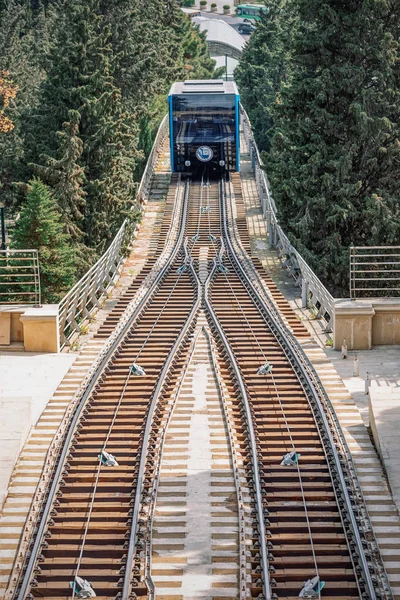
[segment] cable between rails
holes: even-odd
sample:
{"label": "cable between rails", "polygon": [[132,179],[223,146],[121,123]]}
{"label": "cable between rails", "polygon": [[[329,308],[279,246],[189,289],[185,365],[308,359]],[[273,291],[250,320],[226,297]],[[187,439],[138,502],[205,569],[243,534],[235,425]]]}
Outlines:
{"label": "cable between rails", "polygon": [[[116,407],[114,411],[113,417],[110,425],[101,451],[100,450],[99,461],[96,472],[94,487],[93,489],[87,518],[77,566],[74,577],[77,578],[79,574],[87,537],[89,527],[94,505],[98,485],[102,466],[101,458],[102,452],[106,450],[108,442],[112,432],[118,413],[120,407],[131,375],[130,369],[125,381],[123,389]],[[74,580],[72,600],[74,600],[76,591],[76,585]]]}
{"label": "cable between rails", "polygon": [[[310,542],[316,576],[319,577],[318,563],[316,558],[315,547],[313,542],[312,533],[302,479],[299,462],[296,462],[297,471],[298,475],[307,526]],[[248,327],[255,342],[259,349],[264,361],[267,362],[267,357],[243,309],[229,279],[227,274],[223,272],[223,274],[232,294],[236,304],[236,307],[231,301],[231,304],[234,308],[237,315],[239,311],[235,308],[238,307]],[[279,393],[274,376],[270,373],[271,378],[279,404],[292,447],[294,452],[296,450],[290,428]],[[318,598],[321,598],[321,594],[319,590],[318,594]],[[212,244],[215,244],[211,237]],[[251,343],[254,348],[254,344],[251,341]]]}
{"label": "cable between rails", "polygon": [[[83,409],[96,381],[97,382],[100,376],[99,367],[93,374],[84,393],[77,410],[75,414],[72,418],[72,422],[67,434],[67,439],[61,454],[61,459],[57,467],[54,479],[51,485],[50,493],[44,507],[44,514],[39,525],[39,529],[27,566],[18,595],[18,600],[23,600],[30,584],[30,578],[37,559],[38,553],[49,513],[60,478],[62,469],[66,459],[71,440]],[[103,352],[104,356],[100,365],[102,370],[106,365],[105,358],[109,360],[114,354],[117,342],[120,343],[127,332],[127,328],[133,316],[129,318],[122,322],[123,326],[120,332],[117,327],[119,337],[107,350]],[[183,229],[182,224],[179,227],[178,237],[175,243],[171,256],[176,256],[183,236]],[[147,302],[154,287],[154,283],[148,290],[145,297],[140,301],[138,309],[142,305],[142,309]],[[167,265],[165,265],[156,279],[158,284],[161,278],[167,271]],[[186,207],[184,203],[182,223],[185,223],[186,213]],[[174,206],[174,215],[176,212],[176,203]]]}
{"label": "cable between rails", "polygon": [[[99,455],[99,460],[95,476],[95,481],[93,489],[87,518],[77,566],[74,577],[77,578],[79,574],[91,519],[97,490],[99,482],[102,464],[101,456],[103,451],[105,451],[110,437],[122,402],[132,373],[130,368],[127,376],[116,407],[114,411],[113,417],[107,433],[105,441]],[[162,308],[140,348],[134,361],[135,363],[137,361],[141,354],[158,323],[179,282],[181,276],[180,272],[177,279]],[[74,600],[76,592],[76,585],[74,581],[73,588],[72,600]]]}

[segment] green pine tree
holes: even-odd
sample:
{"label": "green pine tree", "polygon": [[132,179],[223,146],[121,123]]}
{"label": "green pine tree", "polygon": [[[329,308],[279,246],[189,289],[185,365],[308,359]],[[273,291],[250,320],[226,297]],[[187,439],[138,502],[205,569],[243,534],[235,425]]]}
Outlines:
{"label": "green pine tree", "polygon": [[69,115],[69,121],[64,123],[61,130],[57,134],[59,144],[58,159],[45,155],[41,157],[43,165],[32,165],[40,178],[52,188],[55,198],[62,213],[66,231],[76,242],[81,242],[83,234],[82,230],[83,214],[86,193],[83,188],[84,180],[84,169],[80,166],[79,161],[83,151],[83,143],[79,135],[80,112],[70,110]]}
{"label": "green pine tree", "polygon": [[137,129],[133,114],[128,112],[123,104],[121,91],[115,83],[115,66],[118,58],[112,47],[110,30],[101,11],[101,0],[87,0],[84,4],[78,0],[59,0],[60,21],[56,39],[47,57],[47,79],[42,83],[40,107],[32,112],[26,138],[26,153],[31,163],[39,164],[41,154],[57,159],[58,143],[56,132],[60,131],[71,110],[78,112],[80,116],[79,130],[77,134],[83,143],[80,164],[85,172],[84,190],[87,195],[83,223],[86,244],[97,248],[99,255],[116,233],[128,209],[134,204],[136,187],[132,178],[138,155],[136,145]]}
{"label": "green pine tree", "polygon": [[0,4],[0,68],[9,71],[12,80],[18,87],[18,93],[15,99],[10,103],[8,114],[15,126],[12,132],[5,136],[0,136],[0,193],[3,201],[9,209],[17,209],[23,197],[19,189],[12,183],[25,179],[27,175],[24,147],[25,112],[38,104],[39,87],[45,75],[41,62],[43,58],[43,51],[48,43],[50,27],[40,11],[34,13],[28,3],[17,0],[10,0]]}
{"label": "green pine tree", "polygon": [[292,46],[292,76],[289,85],[282,85],[272,108],[274,134],[272,150],[265,158],[275,198],[278,203],[283,224],[295,244],[336,293],[347,293],[349,245],[353,242],[358,245],[400,244],[400,204],[398,172],[399,153],[398,128],[399,85],[395,75],[395,68],[398,64],[398,45],[387,25],[387,5],[377,0],[351,0],[345,3],[334,0],[298,0],[299,25]]}
{"label": "green pine tree", "polygon": [[214,76],[214,62],[209,57],[206,41],[180,9],[177,0],[50,0],[9,0],[0,5],[0,57],[19,88],[16,105],[10,106],[10,116],[15,123],[15,130],[4,140],[0,139],[0,178],[3,185],[3,195],[20,208],[25,199],[13,182],[28,181],[36,172],[49,184],[64,216],[66,229],[72,234],[76,249],[91,248],[98,256],[114,236],[124,218],[134,206],[137,182],[161,119],[167,110],[166,96],[173,81],[190,77],[206,78]]}
{"label": "green pine tree", "polygon": [[261,151],[270,149],[273,123],[273,109],[275,102],[279,101],[279,95],[282,89],[288,86],[291,79],[294,66],[291,57],[292,48],[291,43],[299,23],[297,11],[291,0],[264,0],[267,10],[262,16],[256,30],[245,47],[239,64],[235,71],[235,77],[241,93],[241,100],[250,118],[258,146]]}
{"label": "green pine tree", "polygon": [[39,254],[41,284],[43,301],[49,303],[56,303],[72,287],[75,277],[75,256],[70,237],[64,231],[61,215],[49,188],[38,179],[33,179],[29,184],[26,199],[14,232],[12,247],[18,249],[37,249]]}

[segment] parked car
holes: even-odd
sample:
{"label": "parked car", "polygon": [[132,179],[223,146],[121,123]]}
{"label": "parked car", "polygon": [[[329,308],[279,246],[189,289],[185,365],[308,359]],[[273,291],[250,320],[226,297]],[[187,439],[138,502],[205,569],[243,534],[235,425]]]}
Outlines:
{"label": "parked car", "polygon": [[238,31],[240,34],[244,34],[249,35],[251,34],[255,31],[256,27],[250,23],[244,22],[238,26]]}

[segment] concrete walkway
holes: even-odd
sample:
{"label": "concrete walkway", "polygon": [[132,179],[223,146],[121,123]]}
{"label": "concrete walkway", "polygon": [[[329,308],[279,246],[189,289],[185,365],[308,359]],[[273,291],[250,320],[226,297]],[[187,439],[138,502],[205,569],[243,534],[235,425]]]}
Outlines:
{"label": "concrete walkway", "polygon": [[11,402],[13,398],[25,397],[30,399],[30,419],[32,426],[36,423],[45,406],[66,373],[76,358],[76,353],[47,354],[25,353],[14,353],[0,352],[0,401],[3,402],[8,398]]}
{"label": "concrete walkway", "polygon": [[[367,377],[367,373],[370,381],[369,386],[371,393],[375,393],[379,390],[380,397],[386,393],[390,398],[391,392],[391,388],[397,388],[400,393],[400,347],[396,346],[378,346],[369,351],[348,352],[348,359],[343,359],[340,352],[335,351],[330,348],[325,348],[325,352],[341,377],[346,387],[352,396],[363,418],[365,425],[370,426],[369,409],[369,396],[365,392],[365,384]],[[359,377],[353,376],[354,362],[355,355],[358,359],[359,369]]]}
{"label": "concrete walkway", "polygon": [[0,506],[2,505],[8,487],[8,483],[16,461],[32,426],[36,424],[41,414],[66,373],[76,359],[77,353],[63,354],[7,353],[3,351],[0,355],[0,454],[2,458],[0,465]]}

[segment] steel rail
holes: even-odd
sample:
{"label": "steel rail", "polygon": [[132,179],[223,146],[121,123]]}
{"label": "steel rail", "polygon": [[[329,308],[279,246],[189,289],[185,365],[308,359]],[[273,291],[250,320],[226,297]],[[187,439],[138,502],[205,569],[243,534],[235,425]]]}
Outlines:
{"label": "steel rail", "polygon": [[[246,600],[247,596],[247,562],[246,551],[247,553],[245,527],[246,529],[246,511],[244,506],[242,486],[240,482],[240,472],[239,465],[240,461],[236,447],[233,432],[235,429],[235,425],[229,411],[226,395],[223,386],[223,379],[220,368],[215,340],[211,334],[208,327],[203,327],[204,333],[208,341],[211,353],[212,364],[214,369],[217,385],[221,400],[226,423],[228,428],[228,436],[232,459],[232,469],[234,473],[236,496],[238,505],[239,535],[240,559],[239,586],[239,595],[242,600]],[[241,530],[243,526],[243,533]]]}
{"label": "steel rail", "polygon": [[[64,436],[66,429],[70,427],[70,422],[82,395],[95,374],[111,346],[125,327],[126,323],[132,318],[136,320],[142,309],[142,300],[145,300],[147,292],[151,298],[155,290],[155,286],[159,285],[158,276],[165,277],[165,272],[161,275],[161,270],[168,262],[165,255],[169,250],[167,241],[164,249],[149,273],[140,286],[120,318],[119,322],[111,336],[96,357],[91,368],[83,380],[68,406],[60,425],[53,437],[52,442],[46,453],[40,479],[35,492],[34,498],[41,493],[41,489],[48,487],[54,468],[55,461],[53,457],[54,453],[59,453],[60,441]],[[27,529],[28,524],[33,529],[32,520],[32,511],[37,503],[32,500],[25,526],[25,536],[21,539],[15,556],[19,556],[24,553],[23,547],[27,536],[32,535]],[[169,237],[174,228],[175,221],[181,221],[181,201],[175,201],[168,236]],[[10,578],[6,596],[13,596],[21,578],[20,571]],[[176,200],[181,193],[181,184],[179,180],[177,188]],[[38,510],[36,507],[36,516],[42,511],[43,502]],[[169,253],[172,253],[177,243],[176,242]],[[13,566],[15,570],[16,558]],[[36,527],[37,518],[34,523]]]}
{"label": "steel rail", "polygon": [[[237,257],[239,252],[247,268],[251,271],[251,277],[257,282],[256,295],[258,300],[262,297],[286,332],[286,345],[292,352],[297,353],[298,359],[303,365],[313,383],[315,388],[325,403],[331,422],[330,426],[338,437],[342,452],[346,460],[348,472],[352,479],[352,485],[355,492],[362,499],[358,507],[362,518],[367,525],[369,538],[368,542],[371,552],[374,556],[376,569],[379,574],[381,590],[385,596],[391,598],[389,582],[381,558],[378,565],[376,549],[378,545],[375,539],[372,525],[368,514],[352,456],[349,449],[334,408],[316,371],[292,331],[288,329],[277,306],[265,290],[267,286],[254,266],[251,258],[243,247],[238,235],[235,221],[233,217],[232,198],[232,193],[230,193],[231,227],[230,235],[234,237],[237,247],[235,251]],[[284,352],[290,361],[287,350],[283,348]],[[227,222],[229,227],[229,218]]]}
{"label": "steel rail", "polygon": [[30,589],[30,583],[36,564],[43,537],[58,488],[65,462],[70,450],[70,444],[75,434],[76,429],[86,404],[92,392],[102,375],[105,369],[134,322],[147,305],[167,273],[181,248],[186,223],[187,211],[187,200],[189,185],[187,182],[185,193],[185,200],[183,204],[179,234],[169,259],[158,274],[133,313],[123,327],[118,336],[103,357],[99,365],[93,374],[77,407],[73,416],[53,479],[36,535],[23,580],[16,599],[23,600]]}
{"label": "steel rail", "polygon": [[[211,304],[208,297],[209,285],[217,270],[217,261],[214,259],[213,267],[204,285],[204,301],[213,324],[224,347],[239,387],[246,413],[246,418],[248,427],[255,487],[256,501],[256,507],[258,519],[260,536],[260,549],[263,577],[263,589],[265,600],[271,600],[272,596],[269,573],[268,553],[266,542],[266,535],[263,510],[259,470],[258,465],[257,446],[255,438],[253,422],[247,392],[235,357],[228,341]],[[222,255],[220,250],[220,257]]]}
{"label": "steel rail", "polygon": [[152,533],[155,509],[157,502],[157,498],[159,486],[159,482],[161,467],[164,456],[164,442],[171,420],[175,413],[176,403],[181,390],[189,368],[192,362],[198,338],[203,329],[200,327],[193,338],[189,355],[185,365],[182,370],[179,383],[175,392],[173,401],[161,434],[161,439],[160,448],[157,459],[157,465],[156,469],[157,473],[153,480],[152,497],[152,503],[149,511],[148,524],[147,529],[148,533],[145,570],[145,579],[149,592],[149,600],[153,600],[156,596],[156,589],[151,575],[152,561]]}
{"label": "steel rail", "polygon": [[[158,472],[154,480],[153,485],[152,504],[149,510],[148,525],[148,535],[146,556],[145,563],[145,581],[149,591],[149,600],[154,600],[155,596],[156,596],[155,587],[151,574],[152,541],[151,538],[154,513],[157,497],[159,478],[159,473],[161,468],[161,464],[163,456],[163,447],[161,447],[158,459]],[[187,363],[183,369],[180,382],[175,393],[175,398],[162,433],[162,441],[164,441],[168,427],[174,412],[176,400],[183,383],[187,370],[191,362],[195,349],[196,342],[200,332],[200,329],[192,343],[192,348]],[[189,258],[189,255],[187,249],[188,238],[185,238],[184,247],[185,256],[184,265]]]}
{"label": "steel rail", "polygon": [[[248,274],[241,263],[232,244],[230,233],[228,229],[225,199],[225,192],[223,182],[221,182],[221,221],[223,229],[223,233],[227,248],[227,252],[239,271],[241,278],[256,297],[267,317],[273,324],[272,332],[275,337],[279,334],[281,340],[277,339],[278,343],[282,346],[282,339],[286,344],[285,351],[292,359],[298,370],[297,375],[301,374],[305,381],[309,391],[300,380],[301,385],[307,394],[307,397],[311,395],[318,409],[325,431],[335,464],[336,470],[339,477],[341,489],[355,539],[356,544],[366,586],[371,599],[377,598],[360,536],[358,527],[351,504],[350,498],[342,469],[330,426],[319,395],[309,374],[298,354],[289,342],[289,338],[287,328],[281,324],[281,319],[277,319],[263,297],[259,295],[257,290]],[[314,369],[310,364],[309,369]]]}
{"label": "steel rail", "polygon": [[[201,304],[201,285],[194,270],[192,260],[189,265],[189,269],[194,277],[197,284],[197,295],[196,300],[188,317],[185,324],[167,358],[157,383],[149,409],[143,440],[138,475],[130,538],[121,600],[129,600],[132,587],[131,581],[133,568],[134,557],[136,552],[135,548],[136,540],[136,533],[143,488],[144,471],[146,466],[147,452],[154,411],[164,386],[167,375],[175,358],[178,354],[184,341],[197,314]],[[185,253],[187,257],[186,246]]]}

